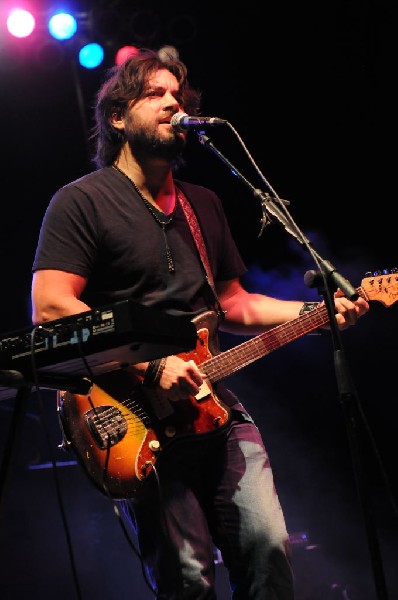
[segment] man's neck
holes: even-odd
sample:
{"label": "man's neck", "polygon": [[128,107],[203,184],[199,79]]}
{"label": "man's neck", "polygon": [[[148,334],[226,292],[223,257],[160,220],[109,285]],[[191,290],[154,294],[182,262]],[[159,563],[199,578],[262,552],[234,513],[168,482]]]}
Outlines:
{"label": "man's neck", "polygon": [[115,160],[115,165],[134,182],[140,193],[150,202],[168,215],[174,210],[175,202],[175,189],[171,166],[168,161],[162,159],[152,158],[144,162],[138,163],[132,155],[127,156],[123,153]]}

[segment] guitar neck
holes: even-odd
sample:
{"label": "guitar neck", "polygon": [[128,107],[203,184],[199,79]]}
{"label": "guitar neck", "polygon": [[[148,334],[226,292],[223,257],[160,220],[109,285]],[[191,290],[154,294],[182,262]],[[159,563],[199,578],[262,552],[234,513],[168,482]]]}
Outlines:
{"label": "guitar neck", "polygon": [[[269,354],[275,350],[323,326],[329,322],[329,317],[326,305],[322,304],[313,310],[287,322],[273,328],[261,334],[209,359],[200,365],[201,370],[205,372],[210,381],[214,383],[240,370],[240,369]],[[357,292],[367,300],[367,296],[362,288],[357,288]]]}

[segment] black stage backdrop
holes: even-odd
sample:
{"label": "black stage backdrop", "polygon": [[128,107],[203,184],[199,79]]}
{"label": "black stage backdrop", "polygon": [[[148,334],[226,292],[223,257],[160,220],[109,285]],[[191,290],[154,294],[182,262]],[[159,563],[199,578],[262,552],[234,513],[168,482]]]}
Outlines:
{"label": "black stage backdrop", "polygon": [[[244,151],[244,145],[279,196],[289,201],[289,211],[317,251],[356,287],[372,273],[385,269],[392,272],[383,302],[373,300],[370,313],[342,337],[348,366],[371,438],[360,427],[360,456],[368,477],[372,541],[361,510],[343,409],[336,378],[331,335],[304,336],[231,377],[228,383],[242,398],[264,435],[274,469],[276,483],[293,541],[298,600],[337,598],[369,600],[387,597],[377,593],[375,582],[385,578],[390,600],[397,599],[397,484],[395,463],[397,430],[396,339],[398,329],[396,227],[391,133],[395,106],[393,88],[393,59],[392,2],[346,2],[326,4],[277,2],[260,7],[251,1],[235,9],[228,3],[189,2],[176,8],[160,2],[134,2],[134,13],[149,19],[150,29],[127,31],[108,20],[110,42],[104,66],[90,72],[81,68],[68,50],[55,70],[44,66],[27,53],[20,62],[12,60],[12,51],[3,40],[1,51],[2,216],[0,223],[2,282],[0,331],[4,334],[30,326],[30,271],[41,220],[51,196],[60,186],[92,169],[86,135],[91,125],[94,95],[106,68],[112,64],[114,47],[125,43],[158,48],[165,44],[174,45],[189,68],[191,82],[203,91],[203,114],[225,119],[234,127],[207,129],[210,139],[255,188],[267,191]],[[67,542],[70,536],[82,598],[104,600],[153,597],[144,585],[139,562],[123,534],[110,502],[93,488],[72,456],[56,448],[61,439],[54,392],[31,393],[18,420],[13,396],[0,403],[0,421],[3,470],[9,473],[2,497],[0,594],[5,600],[29,597],[43,600],[79,598]],[[250,190],[192,133],[181,177],[214,188],[222,199],[235,237],[249,268],[246,282],[250,289],[285,298],[318,299],[318,292],[305,286],[304,273],[316,266],[294,238],[273,219],[259,238],[261,208]],[[228,598],[228,587],[222,563],[217,565],[220,599]],[[109,5],[127,21],[133,10],[131,2],[114,2]],[[108,3],[85,3],[81,10],[104,9]],[[223,349],[242,341],[224,335]]]}

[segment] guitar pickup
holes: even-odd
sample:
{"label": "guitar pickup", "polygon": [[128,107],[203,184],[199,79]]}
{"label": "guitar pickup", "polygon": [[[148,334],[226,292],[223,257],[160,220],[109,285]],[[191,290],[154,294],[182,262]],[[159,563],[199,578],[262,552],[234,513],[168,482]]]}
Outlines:
{"label": "guitar pickup", "polygon": [[109,406],[100,406],[86,412],[84,416],[85,421],[88,428],[99,448],[104,450],[115,445],[122,440],[126,434],[128,429],[126,420],[121,412],[117,407]]}

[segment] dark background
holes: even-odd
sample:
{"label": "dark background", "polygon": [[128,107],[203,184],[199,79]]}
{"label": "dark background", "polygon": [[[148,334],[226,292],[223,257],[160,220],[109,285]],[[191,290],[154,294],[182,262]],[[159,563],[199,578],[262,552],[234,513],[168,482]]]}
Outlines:
{"label": "dark background", "polygon": [[[212,141],[253,186],[266,190],[244,151],[243,143],[278,196],[290,201],[289,211],[317,251],[356,287],[383,268],[392,272],[387,292],[372,302],[370,312],[357,326],[341,334],[344,351],[363,417],[359,430],[359,455],[370,485],[365,495],[357,492],[343,405],[339,398],[331,335],[305,336],[232,376],[228,383],[241,396],[263,433],[273,466],[276,483],[292,537],[305,532],[308,542],[294,545],[298,600],[323,600],[330,597],[369,600],[386,597],[376,592],[375,580],[385,579],[390,600],[397,599],[397,479],[396,475],[397,399],[397,271],[393,171],[395,100],[393,89],[394,30],[391,2],[277,3],[234,7],[229,3],[191,2],[174,7],[162,2],[74,2],[74,6],[94,16],[97,31],[106,41],[106,63],[91,72],[78,67],[73,43],[54,54],[45,44],[20,46],[0,40],[0,116],[2,140],[2,205],[0,235],[2,287],[0,331],[7,332],[30,326],[30,270],[42,217],[52,194],[62,185],[92,169],[86,135],[92,123],[94,96],[106,67],[111,66],[116,49],[124,43],[158,48],[167,43],[176,47],[189,69],[191,83],[203,91],[202,114],[226,119],[234,127],[206,130]],[[83,598],[103,600],[152,597],[144,586],[139,562],[126,541],[108,500],[92,487],[72,457],[57,449],[60,438],[54,393],[43,390],[41,395],[31,393],[13,430],[16,403],[12,397],[0,402],[0,426],[3,455],[12,447],[13,459],[2,503],[0,589],[2,598],[77,599],[67,541],[70,536]],[[317,291],[304,286],[304,273],[315,267],[308,253],[274,219],[259,238],[261,210],[258,200],[194,134],[187,150],[187,164],[179,176],[215,189],[221,197],[235,237],[249,270],[246,282],[250,289],[284,298],[318,299]],[[220,598],[227,598],[227,585],[222,565],[218,565]],[[223,347],[234,346],[242,340],[223,336]],[[364,499],[372,519],[363,519],[360,498]],[[56,470],[51,466],[52,458],[63,464]],[[49,67],[49,58],[58,59],[56,68]],[[50,5],[43,1],[36,5],[47,11]],[[10,463],[4,455],[3,470]]]}

